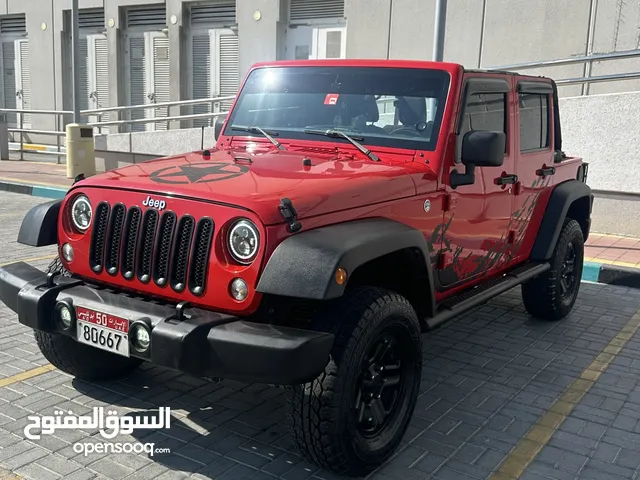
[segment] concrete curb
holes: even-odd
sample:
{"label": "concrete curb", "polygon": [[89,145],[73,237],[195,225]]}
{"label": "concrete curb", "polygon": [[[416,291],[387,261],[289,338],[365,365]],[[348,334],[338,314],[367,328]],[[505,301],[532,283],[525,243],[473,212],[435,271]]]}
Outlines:
{"label": "concrete curb", "polygon": [[0,180],[0,191],[5,191],[9,192],[54,199],[63,199],[67,192],[67,189],[63,187],[57,187],[33,185],[23,183],[4,181],[6,180]]}
{"label": "concrete curb", "polygon": [[582,280],[587,281],[626,287],[636,288],[640,289],[640,269],[631,268],[607,264],[603,264],[594,262],[584,262]]}

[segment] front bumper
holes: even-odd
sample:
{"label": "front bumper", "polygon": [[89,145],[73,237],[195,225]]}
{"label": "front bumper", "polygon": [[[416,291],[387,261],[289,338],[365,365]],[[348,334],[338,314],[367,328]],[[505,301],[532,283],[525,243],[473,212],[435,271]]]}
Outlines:
{"label": "front bumper", "polygon": [[22,261],[0,269],[0,300],[17,313],[19,322],[36,330],[75,337],[75,329],[67,333],[60,328],[55,316],[55,304],[60,301],[76,306],[81,306],[127,319],[132,323],[139,321],[151,326],[151,346],[146,355],[131,351],[131,356],[144,359],[154,364],[182,371],[200,377],[226,378],[249,382],[286,385],[303,383],[311,380],[320,374],[327,364],[334,336],[327,333],[244,321],[237,317],[195,308],[186,308],[183,312],[175,306],[89,285],[81,280],[59,276],[50,276]]}

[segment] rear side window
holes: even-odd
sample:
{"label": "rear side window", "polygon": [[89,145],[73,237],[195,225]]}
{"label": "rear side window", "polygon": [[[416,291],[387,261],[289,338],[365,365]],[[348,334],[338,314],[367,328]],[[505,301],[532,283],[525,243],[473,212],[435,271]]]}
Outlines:
{"label": "rear side window", "polygon": [[468,96],[464,112],[463,123],[461,129],[461,136],[470,131],[485,130],[506,133],[506,93],[493,93],[489,94],[475,93]]}
{"label": "rear side window", "polygon": [[549,148],[549,95],[539,94],[519,93],[519,100],[520,140],[520,151],[525,152]]}

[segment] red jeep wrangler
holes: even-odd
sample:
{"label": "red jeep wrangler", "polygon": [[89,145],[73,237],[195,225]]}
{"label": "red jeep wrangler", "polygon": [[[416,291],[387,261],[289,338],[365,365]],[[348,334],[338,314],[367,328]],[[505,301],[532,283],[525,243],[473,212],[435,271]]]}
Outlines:
{"label": "red jeep wrangler", "polygon": [[593,197],[586,183],[587,164],[562,152],[557,88],[551,79],[500,72],[471,71],[452,63],[362,60],[325,60],[258,64],[250,71],[220,132],[215,148],[126,167],[76,181],[64,199],[33,207],[24,220],[17,241],[34,246],[58,244],[59,256],[46,274],[22,262],[0,269],[0,298],[18,314],[19,322],[34,329],[36,341],[45,357],[59,369],[84,379],[99,380],[124,375],[144,361],[200,376],[291,386],[293,435],[302,452],[314,463],[340,473],[363,474],[390,458],[408,427],[419,391],[423,359],[420,335],[520,284],[525,307],[536,318],[559,321],[571,311],[578,294]]}

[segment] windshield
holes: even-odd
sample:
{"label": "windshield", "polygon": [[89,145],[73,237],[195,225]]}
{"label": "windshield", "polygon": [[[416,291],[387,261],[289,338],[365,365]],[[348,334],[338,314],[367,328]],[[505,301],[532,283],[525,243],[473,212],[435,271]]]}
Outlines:
{"label": "windshield", "polygon": [[373,146],[427,150],[435,150],[449,84],[449,73],[439,70],[403,68],[310,66],[261,68],[254,70],[247,79],[226,125],[224,135],[230,136],[259,135],[232,129],[232,125],[259,127],[277,135],[280,142],[289,139],[311,139],[336,143],[335,137],[313,136],[303,130],[337,129],[363,138],[363,143]]}

